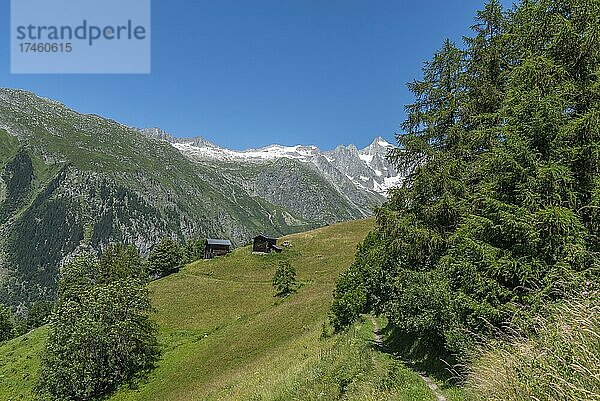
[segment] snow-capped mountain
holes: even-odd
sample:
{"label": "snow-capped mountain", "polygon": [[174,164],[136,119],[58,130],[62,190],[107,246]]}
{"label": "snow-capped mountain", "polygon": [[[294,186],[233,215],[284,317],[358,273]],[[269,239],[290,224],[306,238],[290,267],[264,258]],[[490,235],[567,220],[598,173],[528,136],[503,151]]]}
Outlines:
{"label": "snow-capped mountain", "polygon": [[377,137],[370,145],[363,149],[359,150],[353,145],[345,146],[341,145],[332,151],[325,152],[325,155],[332,164],[358,185],[374,191],[384,195],[388,193],[389,189],[400,184],[402,177],[396,170],[386,157],[390,151],[395,147],[380,137]]}
{"label": "snow-capped mountain", "polygon": [[390,188],[400,184],[402,177],[386,158],[388,152],[395,147],[379,136],[368,146],[361,150],[352,145],[340,145],[333,150],[323,151],[314,146],[297,145],[293,146],[271,145],[262,148],[239,151],[221,147],[200,137],[188,138],[176,138],[157,128],[140,130],[147,135],[168,142],[189,159],[200,162],[216,161],[246,163],[260,163],[282,159],[290,159],[305,163],[309,163],[330,181],[339,186],[341,180],[350,180],[357,189],[375,193],[386,196]]}

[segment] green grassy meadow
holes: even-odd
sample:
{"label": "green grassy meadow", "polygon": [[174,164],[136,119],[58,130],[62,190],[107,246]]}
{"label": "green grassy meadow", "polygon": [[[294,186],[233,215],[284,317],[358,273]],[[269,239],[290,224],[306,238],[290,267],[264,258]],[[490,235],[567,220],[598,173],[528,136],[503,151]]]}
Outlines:
{"label": "green grassy meadow", "polygon": [[[281,254],[252,255],[249,247],[239,248],[228,256],[208,261],[198,261],[187,266],[179,273],[151,283],[150,287],[163,355],[156,368],[144,380],[120,388],[109,400],[153,400],[386,400],[435,400],[434,396],[417,375],[392,357],[376,350],[370,319],[360,322],[344,334],[323,336],[335,281],[339,273],[352,263],[356,246],[373,226],[372,219],[333,225],[308,232],[285,237],[292,245]],[[46,329],[42,328],[0,346],[0,400],[34,400],[33,391]],[[297,270],[298,290],[286,298],[275,297],[271,281],[278,261],[288,259]]]}

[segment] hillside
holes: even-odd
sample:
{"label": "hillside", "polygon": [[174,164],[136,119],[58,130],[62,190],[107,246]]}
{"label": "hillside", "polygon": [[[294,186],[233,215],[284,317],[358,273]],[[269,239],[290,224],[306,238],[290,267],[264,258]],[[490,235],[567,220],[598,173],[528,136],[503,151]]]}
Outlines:
{"label": "hillside", "polygon": [[[285,238],[293,244],[281,255],[253,256],[248,247],[239,249],[227,257],[210,261],[200,261],[187,266],[179,273],[152,283],[151,292],[164,352],[156,370],[135,389],[123,388],[110,400],[211,400],[340,399],[387,400],[434,400],[433,396],[416,375],[388,356],[374,351],[370,344],[374,340],[371,323],[363,322],[345,334],[322,339],[323,324],[326,320],[335,279],[352,261],[356,246],[372,227],[371,219],[335,225]],[[45,327],[0,346],[0,399],[31,399]],[[271,282],[275,264],[281,259],[288,259],[297,269],[301,288],[287,299],[274,298]]]}
{"label": "hillside", "polygon": [[225,237],[240,245],[258,233],[281,235],[298,232],[336,222],[366,217],[385,199],[377,193],[357,189],[350,181],[354,196],[345,195],[344,189],[305,163],[289,158],[275,160],[259,166],[219,161],[192,161],[167,142],[148,137],[137,130],[98,116],[78,113],[57,102],[20,90],[0,89],[0,303],[26,306],[37,300],[54,298],[58,265],[83,250],[99,251],[110,242],[134,243],[144,254],[165,235],[183,242],[193,237]]}

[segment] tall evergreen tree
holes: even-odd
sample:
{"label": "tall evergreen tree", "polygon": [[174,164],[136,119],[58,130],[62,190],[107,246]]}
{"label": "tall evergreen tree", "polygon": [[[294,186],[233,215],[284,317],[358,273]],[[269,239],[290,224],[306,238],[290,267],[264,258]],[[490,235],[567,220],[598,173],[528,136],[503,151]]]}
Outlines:
{"label": "tall evergreen tree", "polygon": [[354,266],[340,277],[334,294],[333,319],[337,328],[352,321],[359,313],[371,310],[386,314],[402,332],[443,345],[448,350],[463,357],[477,339],[495,332],[508,320],[528,328],[527,322],[546,302],[553,302],[575,292],[585,280],[599,280],[599,138],[599,134],[599,1],[551,0],[525,1],[506,14],[497,0],[491,0],[477,15],[473,38],[467,38],[464,53],[447,43],[424,68],[424,78],[409,85],[417,101],[407,107],[408,117],[398,138],[400,148],[391,158],[408,175],[402,186],[393,192],[390,200],[377,211],[377,228],[359,248]]}
{"label": "tall evergreen tree", "polygon": [[500,116],[498,112],[505,94],[506,76],[510,61],[507,50],[510,45],[510,38],[506,35],[507,29],[507,20],[502,6],[498,0],[491,0],[485,6],[483,10],[477,12],[475,24],[471,27],[474,33],[474,37],[465,37],[466,51],[468,60],[465,77],[465,83],[467,94],[462,105],[465,127],[470,133],[467,139],[471,144],[472,151],[479,153],[497,145],[498,137],[497,131],[493,128],[498,125]]}

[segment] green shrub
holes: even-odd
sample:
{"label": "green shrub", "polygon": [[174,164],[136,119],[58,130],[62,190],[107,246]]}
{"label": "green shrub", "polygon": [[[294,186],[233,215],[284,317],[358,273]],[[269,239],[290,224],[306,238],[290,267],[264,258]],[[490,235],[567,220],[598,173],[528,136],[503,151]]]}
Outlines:
{"label": "green shrub", "polygon": [[143,280],[147,280],[147,273],[145,269],[139,252],[135,246],[119,244],[114,244],[107,247],[103,252],[98,262],[99,266],[99,270],[103,276],[103,280],[118,279],[126,279],[131,278]]}
{"label": "green shrub", "polygon": [[334,292],[334,299],[331,310],[330,319],[335,330],[339,331],[346,327],[358,319],[361,313],[365,311],[367,302],[366,291],[365,287],[360,278],[357,277],[354,270],[349,270],[341,275],[337,282]]}
{"label": "green shrub", "polygon": [[204,258],[204,255],[206,243],[206,239],[195,238],[197,239],[192,239],[187,242],[184,249],[184,259],[185,263],[190,263]]}
{"label": "green shrub", "polygon": [[61,272],[58,295],[51,320],[47,343],[42,358],[38,390],[40,394],[54,400],[90,400],[110,392],[118,386],[152,367],[158,356],[158,350],[155,326],[150,320],[151,307],[145,278],[139,276],[143,269],[138,255],[130,247],[116,247],[109,250],[99,263],[84,254],[67,265]]}
{"label": "green shrub", "polygon": [[49,323],[52,314],[53,306],[54,306],[53,302],[43,301],[38,301],[33,304],[28,310],[26,319],[25,320],[25,326],[27,331],[29,331],[42,326]]}

